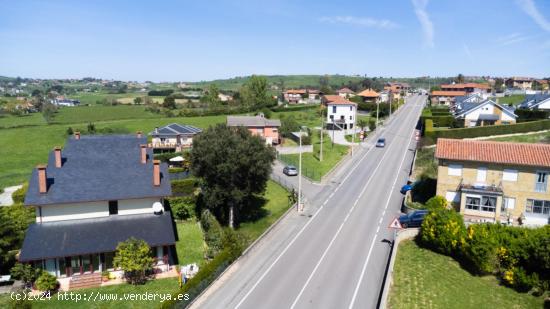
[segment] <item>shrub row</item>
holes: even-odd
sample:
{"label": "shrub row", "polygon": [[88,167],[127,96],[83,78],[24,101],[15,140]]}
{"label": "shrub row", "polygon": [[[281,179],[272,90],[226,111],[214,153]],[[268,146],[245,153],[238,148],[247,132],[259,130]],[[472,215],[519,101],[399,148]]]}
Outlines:
{"label": "shrub row", "polygon": [[312,109],[319,108],[319,105],[317,104],[309,104],[307,105],[301,105],[293,106],[289,105],[288,107],[282,106],[271,107],[270,110],[274,112],[296,111],[307,110]]}
{"label": "shrub row", "polygon": [[186,196],[184,197],[173,197],[167,198],[170,208],[175,219],[180,220],[187,220],[196,218],[196,196]]}
{"label": "shrub row", "polygon": [[540,110],[516,109],[515,113],[518,117],[517,119],[519,123],[520,122],[533,121],[550,118],[550,111]]}
{"label": "shrub row", "polygon": [[450,115],[443,116],[439,116],[433,115],[435,116],[423,116],[422,115],[421,120],[424,124],[427,119],[431,119],[433,123],[433,126],[438,127],[453,127],[456,121],[454,117]]}
{"label": "shrub row", "polygon": [[534,229],[508,226],[497,224],[472,224],[466,228],[461,215],[453,210],[443,209],[437,209],[431,211],[424,219],[418,239],[421,244],[436,251],[453,257],[472,272],[479,274],[493,274],[498,276],[503,283],[521,292],[526,292],[532,290],[535,294],[539,295],[549,290],[550,280],[550,225]]}
{"label": "shrub row", "polygon": [[28,189],[28,183],[24,183],[22,187],[19,189],[13,192],[12,197],[14,204],[23,204],[24,202],[25,196]]}
{"label": "shrub row", "polygon": [[546,130],[550,129],[550,120],[546,120],[527,122],[509,125],[499,125],[479,127],[454,129],[442,130],[433,130],[433,122],[429,123],[430,119],[426,119],[425,130],[425,136],[431,139],[435,142],[438,138],[453,138],[457,139],[496,135],[520,133],[524,133],[528,132]]}
{"label": "shrub row", "polygon": [[175,180],[171,181],[172,193],[173,195],[177,196],[186,195],[190,195],[194,193],[198,185],[198,183],[197,179],[193,178],[187,178],[185,179]]}

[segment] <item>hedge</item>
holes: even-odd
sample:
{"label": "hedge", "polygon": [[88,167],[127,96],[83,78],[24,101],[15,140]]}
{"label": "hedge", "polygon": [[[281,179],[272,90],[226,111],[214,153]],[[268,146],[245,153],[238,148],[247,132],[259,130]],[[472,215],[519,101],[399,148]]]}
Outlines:
{"label": "hedge", "polygon": [[550,111],[540,110],[516,109],[514,113],[518,116],[517,121],[520,122],[532,121],[546,119],[550,118]]}
{"label": "hedge", "polygon": [[550,120],[546,120],[527,122],[508,125],[498,125],[479,127],[454,129],[438,130],[433,130],[433,121],[426,119],[425,136],[432,139],[435,142],[439,138],[452,138],[456,139],[469,138],[473,138],[482,136],[501,135],[506,134],[523,133],[550,129]]}
{"label": "hedge", "polygon": [[172,193],[173,195],[178,196],[185,195],[189,195],[193,194],[198,184],[198,183],[197,179],[193,178],[185,178],[187,179],[175,180],[171,181]]}
{"label": "hedge", "polygon": [[23,204],[28,187],[28,183],[24,183],[21,188],[13,192],[12,197],[14,204]]}
{"label": "hedge", "polygon": [[421,120],[424,124],[427,119],[431,119],[433,122],[433,126],[438,127],[451,127],[456,119],[451,115],[446,114],[448,115],[444,116],[423,116],[422,115]]}
{"label": "hedge", "polygon": [[318,108],[319,108],[319,104],[309,104],[307,105],[300,105],[294,106],[290,105],[287,107],[283,106],[271,107],[270,110],[274,112],[296,111]]}

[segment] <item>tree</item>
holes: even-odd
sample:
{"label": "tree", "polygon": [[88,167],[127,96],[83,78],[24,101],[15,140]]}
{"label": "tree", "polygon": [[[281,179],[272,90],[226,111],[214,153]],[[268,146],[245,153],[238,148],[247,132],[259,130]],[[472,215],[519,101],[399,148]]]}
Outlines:
{"label": "tree", "polygon": [[216,107],[220,105],[221,101],[219,97],[220,92],[219,89],[216,84],[210,84],[207,91],[205,96],[202,99],[212,107]]}
{"label": "tree", "polygon": [[360,119],[357,121],[357,125],[363,132],[364,130],[364,128],[367,127],[368,124],[367,123],[364,119]]}
{"label": "tree", "polygon": [[124,271],[124,275],[128,282],[132,284],[142,284],[146,282],[147,274],[153,267],[154,261],[150,254],[151,250],[148,244],[143,240],[131,237],[127,240],[118,244],[114,259],[114,263],[115,267],[119,267]]}
{"label": "tree", "polygon": [[176,108],[176,104],[175,99],[173,96],[166,96],[164,99],[163,103],[163,107],[169,109],[174,109]]}
{"label": "tree", "polygon": [[[271,147],[266,147],[264,140],[257,136],[253,136],[245,127],[231,128],[222,123],[208,129],[194,138],[191,153],[191,169],[193,174],[202,179],[203,197],[205,204],[220,221],[234,228],[235,221],[239,222],[239,212],[255,194],[259,194],[265,191],[267,181],[272,170],[272,164],[275,158],[275,150]],[[247,211],[254,211],[254,209],[247,208]]]}
{"label": "tree", "polygon": [[252,75],[249,79],[241,88],[239,92],[240,94],[239,96],[243,105],[253,110],[260,109],[264,107],[269,107],[277,104],[276,100],[271,97],[268,92],[268,83],[266,77],[260,76]]}
{"label": "tree", "polygon": [[332,88],[330,86],[330,80],[328,75],[322,75],[319,80],[320,88],[320,92],[323,94],[332,94],[333,92]]}
{"label": "tree", "polygon": [[134,104],[138,105],[142,104],[143,100],[143,98],[141,97],[136,97],[134,100]]}
{"label": "tree", "polygon": [[8,272],[15,262],[15,255],[18,249],[20,249],[24,238],[24,234],[29,225],[34,221],[34,217],[32,209],[28,209],[21,205],[14,205],[7,207],[0,207],[0,273]]}
{"label": "tree", "polygon": [[455,77],[455,82],[458,83],[464,83],[465,79],[463,74],[458,74],[456,78]]}
{"label": "tree", "polygon": [[10,272],[12,277],[15,279],[21,280],[26,286],[36,281],[42,272],[42,270],[38,268],[35,268],[30,264],[17,263],[12,267]]}
{"label": "tree", "polygon": [[495,81],[495,88],[496,92],[498,92],[499,93],[503,91],[504,84],[504,80],[501,78],[496,78]]}
{"label": "tree", "polygon": [[44,271],[42,271],[41,275],[38,277],[35,283],[38,290],[45,292],[46,291],[53,291],[57,289],[58,283],[56,277],[48,272]]}

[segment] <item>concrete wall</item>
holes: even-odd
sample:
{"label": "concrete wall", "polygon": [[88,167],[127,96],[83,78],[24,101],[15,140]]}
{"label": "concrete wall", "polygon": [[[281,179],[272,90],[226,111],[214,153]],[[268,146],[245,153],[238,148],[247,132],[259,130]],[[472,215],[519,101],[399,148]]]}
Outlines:
{"label": "concrete wall", "polygon": [[160,198],[146,198],[142,199],[122,200],[118,201],[118,214],[121,215],[141,214],[146,213],[153,213],[152,205],[156,202],[160,202]]}
{"label": "concrete wall", "polygon": [[[502,215],[509,213],[516,220],[525,210],[527,199],[550,200],[550,188],[545,192],[535,192],[536,174],[537,171],[548,171],[550,168],[541,168],[525,166],[515,166],[477,162],[459,161],[439,160],[437,183],[437,195],[446,197],[448,192],[457,192],[461,197],[460,204],[454,203],[455,208],[460,207],[462,213],[476,216],[493,218],[500,221],[500,210],[503,200],[498,198],[496,213],[488,212],[478,212],[464,209],[465,197],[469,194],[462,194],[458,192],[458,187],[461,181],[465,184],[476,184],[493,185],[497,186],[502,185],[503,193],[503,197],[511,198],[515,198],[515,204],[513,209],[507,209]],[[448,176],[449,164],[458,164],[463,166],[461,176]],[[517,181],[503,180],[504,170],[517,170]],[[478,168],[485,167],[487,170],[485,180],[478,177]]]}

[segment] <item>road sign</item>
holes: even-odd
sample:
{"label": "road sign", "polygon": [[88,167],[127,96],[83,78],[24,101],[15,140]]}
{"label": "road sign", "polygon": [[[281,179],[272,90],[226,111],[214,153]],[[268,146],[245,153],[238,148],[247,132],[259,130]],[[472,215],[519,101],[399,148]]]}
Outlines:
{"label": "road sign", "polygon": [[397,217],[391,222],[391,223],[388,227],[388,228],[397,229],[402,229],[402,226],[399,221]]}

